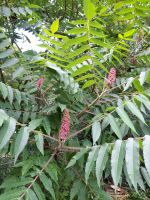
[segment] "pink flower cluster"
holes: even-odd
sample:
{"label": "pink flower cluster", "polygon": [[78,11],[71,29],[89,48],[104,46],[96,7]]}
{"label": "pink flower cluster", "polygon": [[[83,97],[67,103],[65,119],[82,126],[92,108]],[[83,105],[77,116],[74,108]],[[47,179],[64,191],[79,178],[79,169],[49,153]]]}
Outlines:
{"label": "pink flower cluster", "polygon": [[42,85],[44,81],[44,78],[40,78],[39,80],[38,78],[37,84],[37,88],[38,90],[41,89]]}
{"label": "pink flower cluster", "polygon": [[106,83],[108,86],[112,86],[113,82],[114,84],[116,80],[116,69],[115,68],[111,68],[109,74],[108,73],[108,78],[106,79]]}
{"label": "pink flower cluster", "polygon": [[66,108],[63,112],[63,117],[62,118],[61,125],[59,133],[59,139],[64,142],[67,140],[67,137],[70,130],[70,117],[69,112]]}

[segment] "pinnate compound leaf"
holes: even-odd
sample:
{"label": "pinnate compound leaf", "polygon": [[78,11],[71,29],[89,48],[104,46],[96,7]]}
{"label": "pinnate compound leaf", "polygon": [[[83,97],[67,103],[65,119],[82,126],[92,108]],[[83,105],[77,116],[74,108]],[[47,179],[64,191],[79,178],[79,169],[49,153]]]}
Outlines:
{"label": "pinnate compound leaf", "polygon": [[137,191],[137,187],[138,177],[137,175],[139,174],[139,164],[140,166],[139,157],[139,148],[138,143],[135,139],[131,138],[129,138],[126,143],[126,153],[125,157],[127,170],[129,177],[136,191]]}
{"label": "pinnate compound leaf", "polygon": [[109,113],[108,117],[110,125],[112,129],[116,134],[119,139],[122,139],[122,136],[121,131],[119,127],[115,118],[110,114]]}
{"label": "pinnate compound leaf", "polygon": [[17,136],[15,141],[14,154],[15,158],[14,161],[15,163],[18,157],[25,147],[28,141],[29,137],[29,128],[27,127],[22,127],[19,132]]}
{"label": "pinnate compound leaf", "polygon": [[99,148],[96,146],[95,145],[89,153],[85,168],[85,177],[86,183],[87,183],[89,176],[93,168],[94,164],[94,162],[95,162],[97,157],[98,151]]}
{"label": "pinnate compound leaf", "polygon": [[117,140],[115,143],[112,153],[111,160],[111,172],[114,183],[117,188],[119,182],[122,171],[123,162],[125,154],[125,143],[121,140]]}
{"label": "pinnate compound leaf", "polygon": [[123,108],[121,108],[117,107],[116,110],[117,114],[118,114],[125,124],[127,124],[128,128],[129,127],[137,134],[136,130],[135,129],[133,124],[128,115]]}
{"label": "pinnate compound leaf", "polygon": [[150,177],[150,136],[149,135],[145,135],[144,137],[143,146],[143,152],[144,160],[147,171]]}
{"label": "pinnate compound leaf", "polygon": [[77,160],[79,160],[88,150],[89,149],[85,148],[83,149],[72,157],[72,158],[69,162],[66,168],[68,168],[76,164]]}
{"label": "pinnate compound leaf", "polygon": [[9,117],[6,122],[5,122],[3,126],[0,130],[0,149],[1,149],[8,143],[16,128],[16,120],[13,118]]}
{"label": "pinnate compound leaf", "polygon": [[98,154],[96,162],[96,176],[98,185],[100,188],[100,180],[102,176],[102,174],[105,168],[107,160],[108,160],[108,144],[103,144],[105,145],[102,145],[98,153]]}
{"label": "pinnate compound leaf", "polygon": [[101,134],[101,127],[100,122],[96,121],[92,124],[92,133],[93,145],[95,145],[99,138]]}

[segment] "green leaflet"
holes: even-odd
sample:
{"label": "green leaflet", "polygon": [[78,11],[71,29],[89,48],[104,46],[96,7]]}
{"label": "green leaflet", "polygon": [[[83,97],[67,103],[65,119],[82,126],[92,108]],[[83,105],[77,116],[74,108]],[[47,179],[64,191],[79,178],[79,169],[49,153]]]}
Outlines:
{"label": "green leaflet", "polygon": [[140,85],[140,81],[138,79],[134,79],[133,84],[135,88],[136,88],[139,93],[142,93],[144,90],[141,84]]}
{"label": "green leaflet", "polygon": [[143,176],[146,181],[146,182],[150,188],[150,177],[147,171],[144,167],[141,167],[141,172]]}
{"label": "green leaflet", "polygon": [[89,150],[86,148],[83,149],[79,151],[81,152],[79,152],[75,155],[73,157],[69,162],[66,168],[68,168],[76,164],[77,160],[78,160]]}
{"label": "green leaflet", "polygon": [[93,4],[91,0],[84,0],[84,12],[86,16],[87,19],[90,20],[96,15],[96,8],[94,4]]}
{"label": "green leaflet", "polygon": [[93,144],[94,146],[100,137],[101,133],[101,127],[100,122],[96,121],[92,124],[92,134]]}
{"label": "green leaflet", "polygon": [[92,69],[92,66],[90,65],[86,65],[78,69],[74,72],[72,74],[73,77],[80,75]]}
{"label": "green leaflet", "polygon": [[21,96],[21,92],[19,90],[15,89],[15,94],[14,94],[17,101],[20,106],[20,104],[22,99]]}
{"label": "green leaflet", "polygon": [[73,200],[75,196],[79,194],[80,189],[82,185],[81,181],[80,180],[76,180],[73,184],[73,185],[70,192],[70,200]]}
{"label": "green leaflet", "polygon": [[33,190],[29,189],[26,194],[26,200],[38,200],[37,196],[36,195]]}
{"label": "green leaflet", "polygon": [[8,115],[1,109],[0,110],[0,126],[2,126],[3,122],[8,119]]}
{"label": "green leaflet", "polygon": [[15,141],[14,154],[15,157],[14,162],[15,163],[18,157],[25,147],[28,141],[29,135],[29,128],[27,127],[22,127],[19,132],[17,136]]}
{"label": "green leaflet", "polygon": [[1,92],[3,96],[3,97],[5,100],[8,95],[8,92],[7,87],[4,83],[0,82],[0,86]]}
{"label": "green leaflet", "polygon": [[10,86],[7,87],[8,91],[8,99],[10,103],[11,104],[12,104],[14,95],[13,90]]}
{"label": "green leaflet", "polygon": [[24,176],[33,166],[33,160],[29,160],[31,159],[27,160],[23,163],[22,170],[22,176]]}
{"label": "green leaflet", "polygon": [[11,55],[11,53],[12,55],[14,51],[12,49],[9,49],[5,50],[5,51],[0,53],[0,59],[5,58]]}
{"label": "green leaflet", "polygon": [[138,117],[136,118],[139,118],[144,124],[145,122],[144,118],[142,114],[138,108],[133,102],[129,101],[128,100],[126,104],[129,109],[132,113],[134,115]]}
{"label": "green leaflet", "polygon": [[86,55],[84,56],[83,56],[73,61],[65,67],[68,69],[69,69],[77,65],[78,64],[83,63],[81,62],[88,60],[86,59],[91,59],[91,56]]}
{"label": "green leaflet", "polygon": [[89,80],[81,87],[84,89],[85,89],[93,85],[93,83],[94,85],[96,81],[94,80]]}
{"label": "green leaflet", "polygon": [[145,188],[144,183],[140,172],[140,170],[138,175],[137,173],[138,184],[143,191],[145,191]]}
{"label": "green leaflet", "polygon": [[39,127],[42,122],[42,119],[35,119],[31,121],[30,120],[29,126],[29,130],[34,130],[38,127]]}
{"label": "green leaflet", "polygon": [[35,193],[39,200],[45,200],[45,196],[42,190],[41,191],[41,187],[35,182],[33,185],[33,188]]}
{"label": "green leaflet", "polygon": [[56,19],[52,24],[50,28],[50,29],[53,34],[58,31],[59,27],[59,19]]}
{"label": "green leaflet", "polygon": [[102,176],[102,174],[105,168],[107,160],[108,160],[108,144],[105,144],[101,146],[99,151],[98,154],[96,162],[96,176],[98,185],[100,188],[100,180]]}
{"label": "green leaflet", "polygon": [[7,68],[12,66],[13,65],[14,65],[19,62],[18,58],[13,58],[6,60],[1,66],[1,68]]}
{"label": "green leaflet", "polygon": [[137,135],[137,133],[132,122],[128,116],[128,114],[123,110],[125,109],[117,107],[116,110],[117,114],[120,116],[124,123],[128,124],[126,125],[129,126]]}
{"label": "green leaflet", "polygon": [[69,34],[79,34],[87,32],[87,29],[83,27],[77,27],[79,28],[74,28],[69,30],[69,31],[66,32]]}
{"label": "green leaflet", "polygon": [[136,191],[137,191],[138,176],[137,176],[139,173],[139,167],[140,163],[139,158],[139,149],[138,142],[132,138],[129,138],[126,143],[126,153],[125,158],[126,162],[127,172],[132,183]]}
{"label": "green leaflet", "polygon": [[56,164],[54,163],[50,163],[45,169],[45,170],[49,175],[53,181],[57,184],[58,182],[58,174],[57,169],[58,169]]}
{"label": "green leaflet", "polygon": [[86,187],[86,185],[83,185],[80,189],[78,196],[78,200],[87,200],[87,192],[88,194]]}
{"label": "green leaflet", "polygon": [[117,188],[119,182],[122,171],[123,162],[125,153],[125,143],[121,140],[117,140],[115,143],[112,153],[111,160],[111,172],[114,183]]}
{"label": "green leaflet", "polygon": [[150,136],[149,135],[145,135],[144,137],[143,146],[143,152],[144,160],[147,171],[150,177]]}
{"label": "green leaflet", "polygon": [[42,183],[44,187],[51,195],[54,200],[56,200],[55,193],[53,188],[52,183],[50,179],[51,178],[49,178],[43,173],[39,176],[41,183],[42,181]]}
{"label": "green leaflet", "polygon": [[108,118],[109,122],[112,129],[116,134],[119,139],[122,139],[122,136],[121,131],[118,124],[117,123],[116,119],[110,114],[109,113]]}
{"label": "green leaflet", "polygon": [[36,135],[35,136],[36,145],[38,149],[41,153],[43,156],[44,154],[44,139],[42,134],[40,133],[39,133]]}
{"label": "green leaflet", "polygon": [[0,44],[0,50],[10,45],[10,40],[8,39],[3,40]]}
{"label": "green leaflet", "polygon": [[15,130],[16,126],[16,120],[13,118],[9,117],[6,122],[5,122],[3,126],[0,130],[0,149],[2,149],[9,141]]}
{"label": "green leaflet", "polygon": [[89,176],[93,168],[94,164],[95,161],[97,157],[98,151],[99,148],[96,146],[95,145],[89,153],[85,168],[85,177],[86,183],[87,183]]}

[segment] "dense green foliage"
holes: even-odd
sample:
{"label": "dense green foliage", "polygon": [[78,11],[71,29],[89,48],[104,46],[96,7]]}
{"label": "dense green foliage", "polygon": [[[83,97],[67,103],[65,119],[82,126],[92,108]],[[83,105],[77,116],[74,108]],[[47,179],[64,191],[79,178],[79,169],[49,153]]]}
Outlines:
{"label": "dense green foliage", "polygon": [[[150,74],[150,49],[149,45],[150,37],[150,7],[149,0],[126,0],[122,1],[108,0],[99,1],[95,0],[73,0],[43,1],[37,0],[31,1],[5,0],[0,5],[0,79],[0,153],[2,160],[7,156],[8,164],[4,162],[4,171],[1,175],[0,200],[23,200],[44,200],[48,199],[65,200],[73,199],[84,200],[106,200],[111,199],[107,188],[111,187],[117,194],[119,190],[125,191],[124,196],[128,196],[126,188],[146,191],[150,184]],[[36,35],[42,42],[43,51],[39,53],[31,50],[23,52],[18,46],[18,42],[21,36],[17,30],[22,28],[29,31]],[[63,113],[66,108],[70,115],[70,131],[65,142],[60,141],[63,120],[69,127],[69,117],[64,120]],[[113,67],[117,74],[116,80],[108,83],[108,78]]]}

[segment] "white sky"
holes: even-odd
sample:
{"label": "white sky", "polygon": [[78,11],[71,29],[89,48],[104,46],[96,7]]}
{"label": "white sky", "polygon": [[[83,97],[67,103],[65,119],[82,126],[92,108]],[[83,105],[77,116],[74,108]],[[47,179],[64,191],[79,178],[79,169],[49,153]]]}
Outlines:
{"label": "white sky", "polygon": [[[40,41],[39,40],[37,37],[30,32],[26,31],[22,29],[18,29],[16,30],[22,37],[22,39],[20,39],[17,41],[17,45],[21,48],[22,51],[33,50],[37,51],[38,52],[45,50],[43,49],[45,48],[40,48],[38,45],[43,43]],[[29,38],[30,42],[25,38],[27,37]]]}

